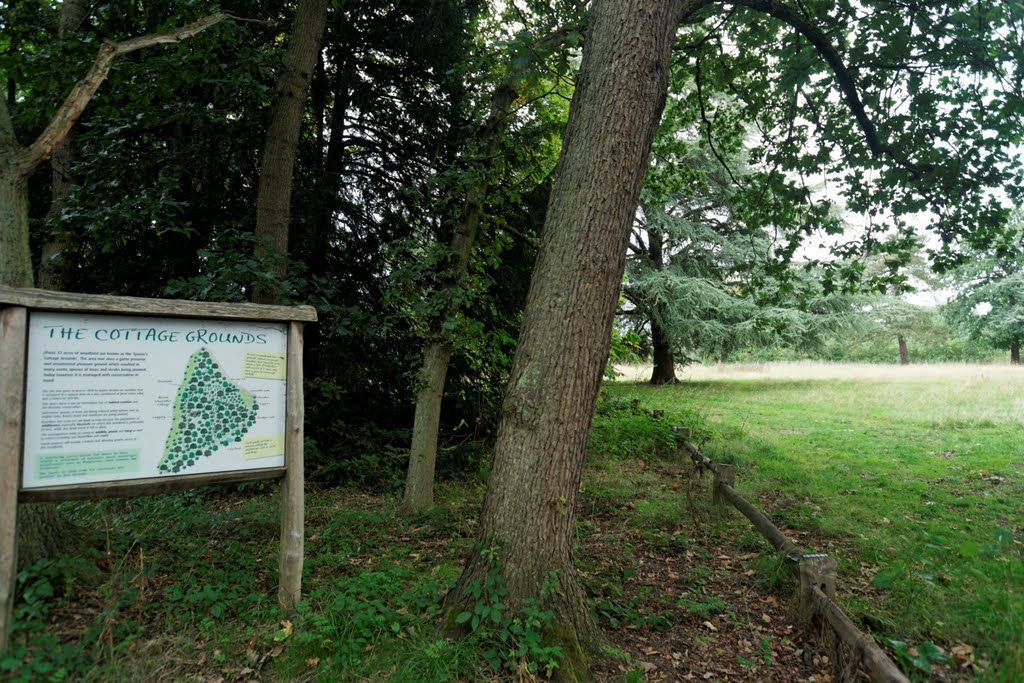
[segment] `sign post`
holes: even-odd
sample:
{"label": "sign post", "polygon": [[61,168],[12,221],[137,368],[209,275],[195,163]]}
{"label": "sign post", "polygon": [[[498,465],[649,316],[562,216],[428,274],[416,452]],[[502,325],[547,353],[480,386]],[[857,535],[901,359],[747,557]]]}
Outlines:
{"label": "sign post", "polygon": [[14,592],[17,503],[162,493],[211,483],[282,479],[282,508],[279,603],[283,609],[294,609],[300,598],[303,555],[303,422],[302,367],[303,323],[317,320],[314,308],[220,304],[72,294],[0,287],[3,327],[0,333],[0,399],[3,417],[0,434],[0,651],[6,650]]}
{"label": "sign post", "polygon": [[11,627],[17,571],[16,542],[17,508],[21,455],[27,311],[21,307],[7,307],[0,310],[0,653],[5,652]]}

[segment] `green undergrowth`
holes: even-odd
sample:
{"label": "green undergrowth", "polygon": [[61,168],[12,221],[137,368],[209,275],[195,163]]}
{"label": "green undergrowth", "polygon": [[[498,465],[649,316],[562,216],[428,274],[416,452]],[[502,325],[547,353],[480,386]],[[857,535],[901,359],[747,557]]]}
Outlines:
{"label": "green undergrowth", "polygon": [[666,387],[611,382],[605,390],[609,401],[626,406],[638,400],[652,410],[664,411],[667,423],[698,412],[706,416],[704,452],[714,460],[737,466],[737,488],[782,526],[803,533],[840,561],[839,590],[847,609],[897,655],[905,669],[923,678],[933,663],[969,664],[979,681],[1018,681],[1024,677],[1024,382],[994,382],[909,377],[889,380],[777,380],[693,381]]}
{"label": "green undergrowth", "polygon": [[[274,486],[213,487],[180,494],[92,504],[65,504],[64,509],[87,528],[99,530],[103,547],[90,557],[38,563],[21,572],[13,635],[8,653],[0,657],[0,670],[11,681],[208,680],[436,681],[545,679],[557,673],[574,679],[584,662],[579,644],[562,632],[540,600],[515,611],[506,605],[503,579],[497,570],[469,590],[473,597],[468,610],[451,616],[467,632],[459,638],[445,636],[441,600],[454,584],[472,544],[474,517],[483,491],[472,477],[465,483],[447,482],[438,487],[438,506],[411,520],[395,515],[396,497],[371,496],[352,490],[311,491],[307,496],[304,598],[295,612],[284,614],[277,607],[278,496]],[[75,584],[76,564],[98,564],[105,574],[98,587]]]}
{"label": "green undergrowth", "polygon": [[[792,582],[763,539],[741,517],[710,504],[709,483],[676,447],[677,425],[713,459],[737,465],[737,487],[805,547],[834,554],[840,562],[839,588],[844,607],[920,680],[932,665],[973,673],[982,681],[1017,681],[1024,675],[1021,529],[1024,487],[1024,398],[1011,382],[998,394],[991,388],[928,382],[708,382],[656,388],[611,382],[599,399],[581,491],[575,554],[595,617],[607,637],[601,681],[644,680],[642,642],[678,637],[714,655],[714,634],[703,623],[741,630],[762,615],[735,603],[734,580],[781,603],[794,599]],[[62,506],[85,528],[95,530],[95,552],[87,557],[37,563],[21,573],[10,652],[0,658],[2,674],[15,681],[206,680],[436,681],[541,679],[578,670],[576,646],[563,636],[541,600],[515,612],[506,605],[499,571],[477,585],[470,607],[447,615],[440,608],[472,546],[483,486],[477,469],[438,484],[437,506],[413,520],[395,516],[398,494],[310,487],[307,493],[304,599],[297,611],[283,615],[277,606],[279,500],[275,484],[211,487],[173,495]],[[752,678],[769,677],[775,636],[757,636],[740,663]],[[79,584],[83,562],[103,572],[99,584]],[[469,634],[451,638],[439,626],[451,619]]]}

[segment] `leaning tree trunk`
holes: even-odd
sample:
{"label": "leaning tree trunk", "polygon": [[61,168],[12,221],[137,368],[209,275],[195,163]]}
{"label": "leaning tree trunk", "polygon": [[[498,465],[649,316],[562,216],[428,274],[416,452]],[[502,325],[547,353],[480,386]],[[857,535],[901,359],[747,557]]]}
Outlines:
{"label": "leaning tree trunk", "polygon": [[1011,341],[1010,352],[1011,350],[1011,364],[1016,365],[1021,365],[1020,344],[1020,339],[1016,337]]}
{"label": "leaning tree trunk", "polygon": [[610,332],[624,266],[627,239],[652,142],[664,104],[676,21],[682,4],[675,0],[598,0],[592,6],[587,41],[545,221],[542,244],[532,278],[517,349],[506,393],[479,530],[479,540],[455,588],[446,597],[448,624],[453,627],[456,615],[476,603],[469,590],[486,584],[492,570],[501,573],[507,592],[505,601],[513,611],[535,598],[554,615],[544,635],[548,643],[561,646],[564,654],[559,673],[570,680],[588,677],[586,654],[593,651],[600,638],[572,559],[575,513],[588,432],[609,347]]}
{"label": "leaning tree trunk", "polygon": [[[328,0],[299,0],[289,40],[289,47],[285,65],[278,80],[276,97],[271,112],[271,121],[266,135],[262,159],[256,209],[256,254],[277,259],[274,268],[275,281],[280,281],[286,274],[285,260],[289,247],[290,207],[294,164],[307,96],[325,28]],[[275,282],[261,280],[255,284],[252,299],[258,303],[278,303],[278,290]]]}
{"label": "leaning tree trunk", "polygon": [[902,335],[898,335],[898,341],[900,364],[903,365],[908,365],[910,362],[907,341],[905,336],[901,334]]}
{"label": "leaning tree trunk", "polygon": [[[443,391],[452,349],[451,335],[443,327],[444,320],[458,314],[457,306],[448,305],[441,317],[431,323],[431,336],[424,348],[422,365],[419,373],[414,422],[406,484],[400,512],[407,515],[421,513],[433,504],[434,482]],[[483,213],[484,202],[489,192],[491,175],[509,112],[516,96],[515,90],[510,85],[500,85],[492,96],[489,116],[478,133],[479,167],[468,188],[460,220],[452,237],[442,287],[450,291],[458,287],[468,268],[469,259]]]}
{"label": "leaning tree trunk", "polygon": [[652,315],[650,323],[651,329],[653,364],[653,369],[650,384],[655,385],[673,384],[678,381],[675,374],[675,362],[671,339],[657,315]]}

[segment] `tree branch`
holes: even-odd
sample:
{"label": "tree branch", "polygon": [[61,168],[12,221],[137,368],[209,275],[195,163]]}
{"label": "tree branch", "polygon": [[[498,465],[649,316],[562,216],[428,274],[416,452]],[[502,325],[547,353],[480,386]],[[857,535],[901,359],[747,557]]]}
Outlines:
{"label": "tree branch", "polygon": [[742,187],[742,185],[736,178],[728,165],[717,149],[714,142],[712,132],[712,124],[708,117],[705,105],[703,93],[703,84],[701,65],[699,57],[695,63],[695,79],[696,93],[699,106],[700,117],[702,122],[705,135],[709,148],[713,155],[729,176],[732,183],[738,187]]}
{"label": "tree branch", "polygon": [[499,226],[499,228],[524,244],[535,250],[540,249],[540,244],[538,240],[510,226],[504,224]]}
{"label": "tree branch", "polygon": [[117,57],[154,45],[176,43],[190,38],[223,21],[236,18],[229,14],[217,13],[167,32],[143,35],[118,42],[108,42],[103,44],[89,72],[77,82],[46,128],[30,146],[20,151],[17,162],[20,175],[27,176],[61,143],[107,76]]}
{"label": "tree branch", "polygon": [[777,18],[790,26],[806,38],[815,48],[832,70],[846,102],[862,130],[869,148],[874,156],[887,155],[898,161],[891,148],[881,140],[876,127],[868,115],[865,106],[861,100],[853,74],[849,70],[828,36],[802,14],[778,0],[731,0],[733,4],[747,7]]}

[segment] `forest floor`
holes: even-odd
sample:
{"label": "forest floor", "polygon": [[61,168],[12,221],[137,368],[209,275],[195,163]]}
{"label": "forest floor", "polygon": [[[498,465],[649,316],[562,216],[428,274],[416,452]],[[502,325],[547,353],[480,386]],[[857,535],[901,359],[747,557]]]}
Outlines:
{"label": "forest floor", "polygon": [[[997,378],[830,380],[787,379],[693,380],[670,388],[611,382],[598,405],[579,504],[575,558],[607,642],[596,675],[599,681],[836,681],[850,678],[822,633],[803,634],[795,622],[795,583],[764,540],[736,512],[710,504],[710,482],[675,447],[672,424],[692,427],[706,454],[738,467],[737,487],[804,549],[828,552],[839,559],[839,600],[849,614],[897,659],[915,680],[1012,681],[1024,668],[1024,621],[1021,495],[1024,490],[1024,384],[1004,370]],[[298,613],[283,616],[276,607],[278,498],[273,484],[210,487],[167,496],[64,505],[85,527],[98,531],[98,551],[90,557],[37,564],[20,575],[16,630],[0,668],[13,681],[520,681],[543,679],[554,656],[540,641],[544,613],[527,614],[517,637],[503,640],[485,624],[472,637],[454,641],[437,635],[441,598],[454,581],[473,542],[485,472],[439,483],[436,507],[416,520],[396,517],[397,492],[307,487],[305,599]],[[82,563],[100,569],[100,581],[86,584],[73,578]]]}
{"label": "forest floor", "polygon": [[[528,672],[525,658],[510,658],[492,670],[484,661],[449,667],[444,657],[475,657],[495,643],[476,642],[477,654],[432,635],[438,615],[434,607],[453,577],[460,555],[468,550],[474,529],[473,506],[462,487],[448,486],[449,500],[416,524],[394,517],[395,498],[342,489],[311,495],[309,502],[307,600],[303,612],[288,619],[275,614],[272,521],[259,511],[277,509],[273,492],[207,489],[182,502],[192,513],[186,523],[172,509],[146,511],[156,524],[127,547],[100,556],[97,562],[105,580],[91,588],[61,583],[58,568],[36,568],[22,585],[36,592],[26,628],[14,635],[19,662],[5,661],[13,680],[256,681],[368,681],[541,680],[546,671]],[[598,494],[581,509],[579,563],[608,643],[596,674],[599,681],[833,681],[833,669],[825,649],[796,630],[791,580],[758,537],[738,530],[725,512],[687,498],[707,499],[706,481],[693,480],[694,468],[675,463],[634,460],[597,472],[589,481]],[[643,486],[627,501],[604,497],[612,479],[616,486]],[[110,520],[127,511],[106,506]],[[162,501],[179,509],[173,495]]]}

